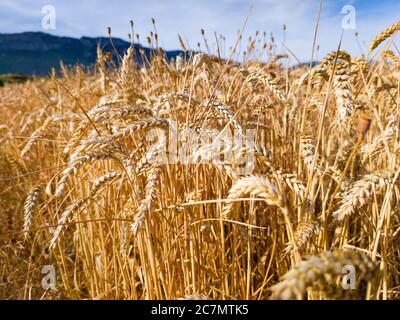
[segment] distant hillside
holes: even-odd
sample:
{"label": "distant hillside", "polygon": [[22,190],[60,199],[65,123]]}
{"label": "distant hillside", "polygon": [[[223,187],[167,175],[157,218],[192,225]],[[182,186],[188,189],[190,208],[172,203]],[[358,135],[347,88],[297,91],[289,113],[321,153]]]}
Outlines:
{"label": "distant hillside", "polygon": [[[108,51],[114,54],[114,50],[111,45],[109,38],[99,38],[82,37],[79,39],[67,37],[61,37],[39,32],[24,32],[13,34],[4,34],[0,33],[0,74],[11,73],[19,73],[27,75],[48,75],[52,67],[59,68],[61,59],[66,65],[72,65],[76,64],[91,65],[96,62],[96,50],[98,43],[102,47],[104,51]],[[129,47],[130,43],[114,37],[112,41],[120,55]],[[182,53],[182,51],[166,51],[167,58],[173,58]],[[141,48],[145,50],[147,57],[150,53],[150,49],[137,44],[134,45],[137,49]]]}

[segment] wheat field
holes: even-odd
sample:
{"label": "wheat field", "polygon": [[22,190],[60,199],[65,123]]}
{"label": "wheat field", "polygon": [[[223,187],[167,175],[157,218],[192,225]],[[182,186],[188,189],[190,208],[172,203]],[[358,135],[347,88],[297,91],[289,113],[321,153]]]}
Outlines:
{"label": "wheat field", "polygon": [[[158,47],[156,34],[148,40],[153,49],[152,57],[139,65],[133,45],[115,62],[99,48],[96,70],[61,65],[63,73],[18,84],[6,84],[0,91],[0,299],[385,299],[400,298],[400,223],[399,54],[392,40],[400,26],[397,22],[376,37],[367,56],[353,57],[341,48],[326,56],[314,66],[287,67],[288,54],[277,54],[273,39],[264,41],[265,34],[257,33],[247,42],[244,62],[219,58],[219,51],[215,55],[191,52],[170,62]],[[43,266],[53,266],[56,273],[56,285],[48,290],[43,289]],[[355,278],[350,289],[342,284],[346,269],[354,272]],[[183,136],[189,151],[179,139],[177,162],[171,146],[176,135]]]}

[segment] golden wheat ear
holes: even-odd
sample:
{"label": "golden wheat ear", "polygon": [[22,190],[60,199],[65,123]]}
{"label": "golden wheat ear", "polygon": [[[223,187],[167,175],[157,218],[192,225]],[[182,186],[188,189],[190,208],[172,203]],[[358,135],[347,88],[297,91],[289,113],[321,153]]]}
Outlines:
{"label": "golden wheat ear", "polygon": [[281,207],[283,202],[282,197],[279,191],[277,186],[272,183],[268,177],[264,176],[250,175],[252,176],[244,177],[235,182],[229,191],[228,200],[223,209],[222,216],[225,219],[229,219],[236,199],[240,198],[241,195],[245,194],[249,194],[254,197],[258,197],[264,199],[268,205],[275,205]]}
{"label": "golden wheat ear", "polygon": [[399,29],[400,31],[400,21],[395,23],[394,24],[386,29],[377,36],[376,37],[372,42],[370,46],[369,51],[371,51],[375,49],[384,41],[388,38],[395,34]]}
{"label": "golden wheat ear", "polygon": [[381,192],[390,182],[389,177],[379,175],[367,174],[360,179],[356,181],[351,185],[349,190],[343,195],[341,201],[340,206],[333,214],[334,217],[340,221],[342,221],[346,217],[351,215],[359,208],[368,202],[368,200],[374,191],[377,192]]}
{"label": "golden wheat ear", "polygon": [[378,269],[378,265],[372,261],[372,259],[365,254],[357,251],[347,251],[336,250],[332,251],[326,251],[317,256],[311,256],[294,267],[283,276],[281,282],[271,287],[272,294],[270,299],[277,300],[288,300],[303,299],[307,288],[316,287],[335,290],[335,286],[339,291],[340,289],[334,281],[335,278],[343,274],[343,268],[349,267],[354,268],[355,272],[357,285],[362,281],[369,281],[374,279]]}
{"label": "golden wheat ear", "polygon": [[23,231],[25,234],[25,239],[27,236],[29,231],[30,231],[34,214],[37,207],[38,202],[40,199],[42,191],[41,187],[37,186],[30,191],[25,201],[24,206],[24,218]]}

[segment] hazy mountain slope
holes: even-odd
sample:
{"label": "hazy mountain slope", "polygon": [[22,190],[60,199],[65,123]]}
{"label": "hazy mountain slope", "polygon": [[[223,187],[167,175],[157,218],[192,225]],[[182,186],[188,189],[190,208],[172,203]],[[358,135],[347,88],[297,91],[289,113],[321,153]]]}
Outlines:
{"label": "hazy mountain slope", "polygon": [[[92,65],[96,60],[96,48],[99,42],[104,51],[115,52],[108,38],[95,38],[83,37],[78,39],[67,37],[60,37],[40,32],[26,32],[14,34],[0,34],[0,74],[9,73],[21,73],[29,75],[48,75],[52,67],[58,68],[60,60],[69,65],[77,64]],[[113,38],[113,44],[121,55],[131,43],[117,38]],[[166,51],[168,58],[172,58],[183,52],[181,51]],[[137,49],[141,48],[145,50],[147,56],[150,54],[150,49],[137,44],[134,45]]]}

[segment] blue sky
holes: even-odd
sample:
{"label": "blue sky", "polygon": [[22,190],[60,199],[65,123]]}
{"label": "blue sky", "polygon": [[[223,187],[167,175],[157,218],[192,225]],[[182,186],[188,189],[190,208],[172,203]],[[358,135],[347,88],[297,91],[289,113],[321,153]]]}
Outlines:
{"label": "blue sky", "polygon": [[[251,5],[252,9],[245,32],[245,40],[257,30],[268,34],[272,31],[279,48],[283,38],[282,24],[287,25],[285,45],[302,61],[307,61],[310,57],[315,23],[320,0],[151,0],[145,1],[129,0],[0,0],[0,32],[5,33],[28,31],[42,31],[41,23],[43,16],[41,10],[44,5],[53,5],[56,10],[56,29],[49,32],[58,35],[78,37],[83,36],[106,36],[106,27],[111,26],[114,36],[126,39],[130,29],[129,20],[135,21],[135,30],[143,40],[152,29],[151,18],[156,18],[160,42],[167,50],[180,48],[177,35],[178,33],[185,37],[193,48],[201,40],[200,29],[205,28],[210,47],[213,47],[214,31],[225,36],[227,40],[227,47],[235,42],[237,31],[241,27]],[[352,5],[356,10],[356,29],[344,31],[342,47],[357,56],[362,50],[366,50],[374,36],[400,18],[400,1],[396,0],[371,1],[367,0],[324,0],[320,26],[317,42],[320,47],[319,58],[336,48],[342,31],[341,22],[344,16],[341,12],[343,5]],[[362,49],[361,51],[354,35],[358,31]]]}

